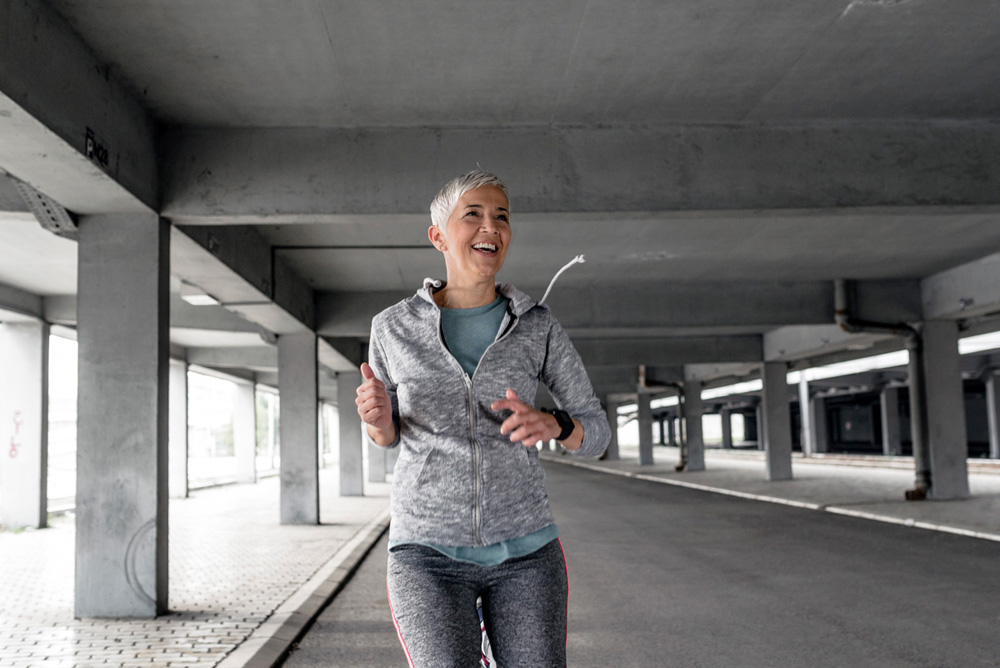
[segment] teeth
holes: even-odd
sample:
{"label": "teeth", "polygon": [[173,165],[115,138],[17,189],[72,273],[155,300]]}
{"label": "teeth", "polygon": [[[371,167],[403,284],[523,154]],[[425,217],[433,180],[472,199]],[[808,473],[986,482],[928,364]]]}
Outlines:
{"label": "teeth", "polygon": [[480,242],[481,243],[474,244],[473,248],[483,250],[489,250],[487,251],[495,252],[497,249],[496,245],[490,243]]}

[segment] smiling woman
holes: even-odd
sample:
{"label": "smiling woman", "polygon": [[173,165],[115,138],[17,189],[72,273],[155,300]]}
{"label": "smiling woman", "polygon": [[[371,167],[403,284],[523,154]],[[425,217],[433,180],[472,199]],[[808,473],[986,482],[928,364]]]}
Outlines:
{"label": "smiling woman", "polygon": [[[565,668],[567,570],[549,504],[536,443],[555,439],[575,454],[598,455],[611,437],[608,424],[578,354],[548,308],[508,284],[495,283],[511,244],[510,204],[505,184],[495,175],[480,171],[463,175],[449,182],[432,202],[428,238],[444,258],[447,282],[427,278],[418,293],[373,318],[368,363],[361,366],[364,381],[358,389],[357,406],[368,436],[376,445],[401,448],[392,489],[388,586],[394,621],[411,666],[468,667],[476,662],[480,648],[477,600],[482,602],[483,623],[498,665]],[[544,382],[559,407],[546,412],[533,405],[539,381]]]}

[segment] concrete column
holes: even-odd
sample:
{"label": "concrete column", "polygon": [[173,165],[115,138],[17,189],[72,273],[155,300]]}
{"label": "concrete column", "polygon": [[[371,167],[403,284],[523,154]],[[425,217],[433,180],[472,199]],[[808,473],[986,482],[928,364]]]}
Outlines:
{"label": "concrete column", "polygon": [[[368,480],[371,482],[386,482],[386,460],[389,449],[378,446],[372,443],[368,443],[368,461],[369,467]],[[547,442],[543,442],[543,449],[548,448],[550,444]]]}
{"label": "concrete column", "polygon": [[800,372],[799,393],[800,418],[801,430],[800,436],[802,452],[804,456],[808,456],[815,452],[815,447],[810,410],[808,380],[804,369]]}
{"label": "concrete column", "polygon": [[828,429],[826,417],[825,402],[825,398],[821,397],[813,397],[810,401],[810,411],[814,444],[814,453],[824,453],[828,452]]}
{"label": "concrete column", "polygon": [[278,337],[278,354],[280,409],[280,524],[319,524],[318,433],[318,366],[317,337],[313,332],[306,333],[285,334]]}
{"label": "concrete column", "polygon": [[187,498],[189,494],[188,475],[188,456],[189,452],[188,433],[188,366],[186,361],[171,359],[169,365],[169,428],[168,432],[169,458],[168,488],[170,498]]}
{"label": "concrete column", "polygon": [[388,450],[386,457],[386,472],[388,476],[394,473],[394,469],[399,456],[400,450],[399,446]]}
{"label": "concrete column", "polygon": [[237,483],[251,484],[257,482],[256,459],[256,417],[255,384],[246,382],[236,382],[234,409],[234,446],[236,462]]}
{"label": "concrete column", "polygon": [[676,447],[677,445],[676,419],[672,414],[667,421],[667,437],[668,445]]}
{"label": "concrete column", "polygon": [[899,395],[900,391],[898,387],[887,387],[882,389],[880,396],[881,420],[883,453],[887,456],[901,455],[902,451],[899,409]]}
{"label": "concrete column", "polygon": [[666,429],[665,425],[667,417],[663,414],[660,414],[657,419],[658,433],[658,444],[662,446],[666,446]]}
{"label": "concrete column", "polygon": [[931,496],[936,499],[954,499],[967,497],[969,493],[967,465],[968,449],[965,416],[964,395],[961,378],[957,323],[953,321],[926,321],[922,329],[922,342],[924,386],[926,401],[927,431],[931,478]]}
{"label": "concrete column", "polygon": [[153,214],[84,216],[79,224],[77,317],[78,323],[78,379],[75,617],[150,617],[167,612],[168,580],[168,471],[170,224]]}
{"label": "concrete column", "polygon": [[354,372],[337,372],[337,383],[340,430],[339,434],[340,488],[340,496],[362,496],[364,491],[362,422],[356,410],[349,410],[355,403],[357,388],[362,382],[361,370]]}
{"label": "concrete column", "polygon": [[720,409],[720,414],[722,429],[722,447],[725,449],[732,449],[733,445],[732,438],[732,421],[731,410],[726,408]]}
{"label": "concrete column", "polygon": [[990,373],[986,381],[986,394],[989,437],[990,457],[994,459],[1000,459],[1000,387],[998,387],[998,377],[996,373]]}
{"label": "concrete column", "polygon": [[639,461],[640,465],[650,465],[654,464],[653,453],[652,415],[651,413],[651,395],[648,393],[640,392],[638,395],[638,419],[639,441]]}
{"label": "concrete column", "polygon": [[701,397],[702,385],[700,381],[688,380],[684,384],[684,409],[687,440],[687,458],[686,471],[705,471],[704,443],[702,422],[703,406]]}
{"label": "concrete column", "polygon": [[610,442],[603,458],[606,460],[616,461],[620,459],[618,436],[618,412],[619,404],[609,399],[605,403],[607,419],[610,427]]}
{"label": "concrete column", "polygon": [[756,406],[755,411],[756,432],[757,440],[757,449],[762,451],[766,449],[766,422],[764,412],[764,408],[763,401]]}
{"label": "concrete column", "polygon": [[324,409],[324,403],[319,400],[317,407],[317,460],[319,469],[325,468],[324,451],[326,448],[325,424]]}
{"label": "concrete column", "polygon": [[792,479],[792,445],[787,380],[787,365],[781,362],[765,362],[763,366],[763,407],[764,419],[763,426],[766,455],[768,481]]}
{"label": "concrete column", "polygon": [[48,398],[48,349],[49,327],[47,323],[36,321],[20,323],[0,323],[0,433],[0,523],[10,528],[44,528],[47,524]]}

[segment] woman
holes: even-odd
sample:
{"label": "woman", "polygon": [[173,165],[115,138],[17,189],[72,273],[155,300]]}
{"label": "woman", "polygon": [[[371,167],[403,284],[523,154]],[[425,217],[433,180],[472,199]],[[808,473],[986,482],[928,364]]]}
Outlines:
{"label": "woman", "polygon": [[[564,557],[548,502],[536,443],[556,438],[567,449],[583,455],[600,455],[610,439],[609,426],[576,351],[548,308],[508,284],[495,284],[511,242],[511,224],[506,186],[497,176],[477,170],[451,180],[432,201],[429,240],[444,256],[447,282],[427,279],[416,295],[383,311],[373,319],[368,364],[362,364],[363,384],[358,388],[357,406],[369,439],[383,447],[401,446],[392,489],[388,589],[394,622],[411,667],[469,668],[479,661],[479,624],[476,602],[481,597],[485,625],[497,663],[504,668],[565,666],[567,580]],[[539,381],[543,381],[562,410],[546,412],[532,407]]]}

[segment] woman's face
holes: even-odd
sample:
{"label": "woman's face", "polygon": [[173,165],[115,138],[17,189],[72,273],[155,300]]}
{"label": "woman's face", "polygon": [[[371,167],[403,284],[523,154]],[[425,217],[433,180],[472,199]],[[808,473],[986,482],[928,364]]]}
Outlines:
{"label": "woman's face", "polygon": [[432,225],[429,230],[430,241],[444,254],[449,282],[468,280],[474,281],[488,277],[492,279],[500,270],[504,262],[511,237],[507,196],[495,186],[485,186],[467,192],[459,199],[448,220],[444,231]]}

